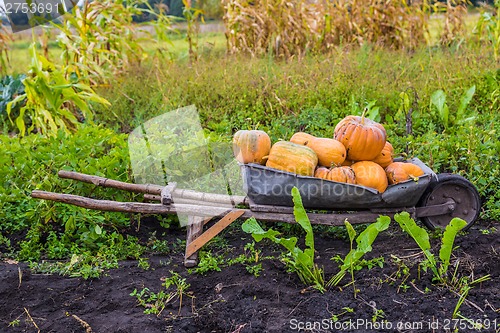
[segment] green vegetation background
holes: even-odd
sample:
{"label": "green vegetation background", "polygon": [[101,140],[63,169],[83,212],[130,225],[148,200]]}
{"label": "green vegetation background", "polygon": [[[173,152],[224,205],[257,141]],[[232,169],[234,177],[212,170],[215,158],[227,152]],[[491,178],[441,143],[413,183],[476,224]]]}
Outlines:
{"label": "green vegetation background", "polygon": [[[233,133],[240,129],[259,128],[269,133],[273,141],[288,139],[294,132],[305,131],[318,136],[331,137],[336,123],[346,115],[359,112],[367,105],[374,102],[396,152],[418,157],[437,172],[451,172],[463,175],[475,184],[483,199],[482,219],[498,220],[500,216],[500,70],[489,51],[472,43],[455,44],[448,47],[424,47],[410,52],[375,49],[369,45],[358,48],[339,47],[329,55],[307,56],[303,60],[276,61],[271,55],[261,58],[225,55],[224,36],[220,33],[201,35],[199,46],[200,59],[189,63],[187,47],[182,35],[173,38],[173,61],[145,63],[116,78],[112,84],[96,88],[97,92],[111,103],[110,107],[98,106],[94,124],[84,124],[74,135],[46,138],[32,134],[21,139],[8,133],[13,128],[5,114],[0,115],[3,131],[0,137],[0,255],[36,262],[42,259],[75,259],[78,264],[67,267],[67,272],[88,277],[98,275],[102,269],[130,256],[139,258],[145,249],[125,232],[138,217],[115,213],[93,212],[78,208],[30,199],[29,194],[35,189],[86,195],[101,199],[134,200],[131,195],[57,179],[56,171],[66,169],[104,176],[124,181],[131,181],[127,143],[127,134],[145,121],[170,110],[193,104],[197,106],[206,132],[212,141],[230,142]],[[22,73],[28,60],[28,40],[24,38],[14,43],[11,55],[13,72]],[[431,103],[431,96],[438,88],[444,91],[450,112],[450,121],[445,125],[438,111]],[[461,98],[472,85],[476,87],[474,97],[463,115],[457,116]],[[405,114],[413,106],[413,135],[405,135]],[[50,51],[54,60],[60,55],[53,44]],[[168,225],[172,221],[164,218],[161,223]]]}

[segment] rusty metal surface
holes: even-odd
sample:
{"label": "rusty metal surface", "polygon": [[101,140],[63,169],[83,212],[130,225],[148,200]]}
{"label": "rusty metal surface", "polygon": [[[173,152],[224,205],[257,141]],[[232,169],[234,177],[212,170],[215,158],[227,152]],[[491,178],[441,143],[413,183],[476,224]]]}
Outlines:
{"label": "rusty metal surface", "polygon": [[394,185],[390,185],[382,195],[373,189],[361,186],[335,182],[317,178],[297,175],[292,173],[280,171],[256,164],[241,165],[244,184],[244,189],[248,196],[255,204],[262,205],[293,206],[291,191],[294,186],[298,188],[301,195],[303,203],[306,208],[346,210],[355,210],[381,208],[411,207],[416,205],[433,177],[436,177],[435,173],[418,159],[412,159],[411,162],[421,166],[425,173],[416,181],[409,181]]}

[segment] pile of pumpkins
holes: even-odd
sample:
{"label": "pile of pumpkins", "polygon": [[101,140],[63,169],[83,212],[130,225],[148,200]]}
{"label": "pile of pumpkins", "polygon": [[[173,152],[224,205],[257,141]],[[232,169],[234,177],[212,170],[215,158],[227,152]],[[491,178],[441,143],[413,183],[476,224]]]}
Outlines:
{"label": "pile of pumpkins", "polygon": [[305,176],[315,177],[337,182],[361,185],[375,189],[382,194],[389,185],[417,178],[425,173],[419,166],[411,163],[393,162],[394,151],[392,145],[386,140],[387,136],[385,128],[380,124],[363,116],[347,116],[338,123],[335,128],[333,138],[321,138],[302,132],[295,133],[289,141],[280,141],[272,145],[268,134],[260,130],[240,130],[233,136],[233,151],[237,160],[241,163],[257,163],[272,168]]}

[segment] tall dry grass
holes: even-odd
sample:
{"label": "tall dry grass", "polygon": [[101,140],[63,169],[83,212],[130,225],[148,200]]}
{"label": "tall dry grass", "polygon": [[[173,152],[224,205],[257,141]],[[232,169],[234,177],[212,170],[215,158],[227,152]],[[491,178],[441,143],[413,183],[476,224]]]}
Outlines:
{"label": "tall dry grass", "polygon": [[336,45],[360,45],[368,43],[393,49],[413,49],[422,44],[429,43],[429,18],[431,13],[438,11],[444,13],[445,23],[441,40],[445,43],[452,41],[464,31],[465,0],[449,0],[446,4],[434,3],[429,0],[261,0],[224,0],[225,20],[228,52],[243,52],[255,55],[272,52],[279,57],[303,56],[307,52],[326,52]]}

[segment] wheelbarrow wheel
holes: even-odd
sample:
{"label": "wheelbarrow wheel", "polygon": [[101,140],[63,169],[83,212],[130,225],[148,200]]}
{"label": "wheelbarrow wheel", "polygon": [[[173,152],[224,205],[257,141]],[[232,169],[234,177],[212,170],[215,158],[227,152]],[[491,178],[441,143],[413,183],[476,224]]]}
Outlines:
{"label": "wheelbarrow wheel", "polygon": [[462,176],[446,173],[436,175],[438,179],[430,184],[421,198],[418,207],[424,207],[438,205],[445,203],[451,199],[455,202],[455,209],[451,212],[443,215],[420,217],[421,221],[432,230],[439,228],[444,229],[455,216],[468,222],[464,230],[469,228],[474,224],[478,217],[480,212],[481,204],[480,196],[475,186]]}

